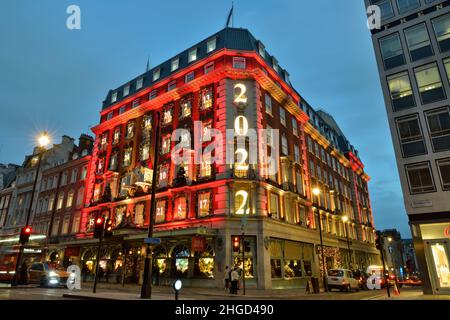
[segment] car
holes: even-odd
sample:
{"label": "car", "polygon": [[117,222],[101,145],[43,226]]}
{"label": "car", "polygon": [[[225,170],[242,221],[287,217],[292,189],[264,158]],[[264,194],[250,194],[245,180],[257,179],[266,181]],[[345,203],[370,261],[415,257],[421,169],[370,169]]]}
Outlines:
{"label": "car", "polygon": [[358,280],[360,289],[367,289],[367,280],[369,277],[364,271],[360,270],[354,270],[353,272],[354,278]]}
{"label": "car", "polygon": [[68,278],[70,274],[63,269],[51,266],[49,263],[35,262],[30,267],[28,270],[28,283],[37,283],[43,287],[52,287],[65,286]]}
{"label": "car", "polygon": [[399,285],[400,288],[405,285],[406,286],[421,286],[422,284],[422,283],[421,279],[416,276],[407,276],[403,279],[398,281]]}
{"label": "car", "polygon": [[359,280],[354,278],[352,271],[345,269],[332,269],[328,271],[327,282],[327,286],[329,293],[334,289],[339,289],[342,291],[350,292],[353,289],[359,292],[360,285]]}

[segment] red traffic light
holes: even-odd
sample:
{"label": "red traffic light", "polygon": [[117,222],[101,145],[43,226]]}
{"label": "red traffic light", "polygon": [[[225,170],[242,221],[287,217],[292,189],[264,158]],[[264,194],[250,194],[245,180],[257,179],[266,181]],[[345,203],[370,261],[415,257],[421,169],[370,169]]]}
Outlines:
{"label": "red traffic light", "polygon": [[103,218],[102,217],[98,217],[95,221],[96,226],[97,225],[99,225],[103,224]]}
{"label": "red traffic light", "polygon": [[27,234],[31,234],[32,230],[32,228],[28,226],[24,228],[24,233]]}

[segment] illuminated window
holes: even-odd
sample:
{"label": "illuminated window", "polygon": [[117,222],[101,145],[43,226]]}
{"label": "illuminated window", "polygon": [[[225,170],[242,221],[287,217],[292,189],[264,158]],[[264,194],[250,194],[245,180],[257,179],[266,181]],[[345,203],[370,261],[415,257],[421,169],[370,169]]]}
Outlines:
{"label": "illuminated window", "polygon": [[303,189],[303,181],[302,176],[300,172],[298,172],[296,173],[296,177],[297,193],[304,195],[302,194],[304,194]]}
{"label": "illuminated window", "polygon": [[233,57],[233,68],[240,69],[245,69],[246,67],[246,59],[243,57]]}
{"label": "illuminated window", "polygon": [[140,160],[142,161],[147,160],[149,159],[150,149],[150,145],[149,143],[145,143],[141,145],[140,150]]}
{"label": "illuminated window", "polygon": [[82,205],[83,203],[85,187],[83,186],[79,188],[77,192],[76,206],[78,207]]}
{"label": "illuminated window", "polygon": [[167,200],[157,200],[156,205],[156,210],[155,223],[161,223],[165,222],[166,218],[166,210]]}
{"label": "illuminated window", "polygon": [[74,214],[76,215],[73,217],[71,233],[73,234],[78,233],[80,229],[81,216],[78,212],[78,214]]}
{"label": "illuminated window", "polygon": [[145,203],[142,202],[142,203],[137,204],[135,208],[135,212],[134,223],[139,226],[143,226],[144,225],[145,215]]}
{"label": "illuminated window", "polygon": [[302,163],[300,161],[300,154],[298,145],[295,145],[294,148],[294,156],[295,162],[300,163],[298,164]]}
{"label": "illuminated window", "polygon": [[64,193],[62,193],[58,195],[57,208],[55,209],[59,210],[62,209],[63,205],[64,197],[65,196]]}
{"label": "illuminated window", "polygon": [[194,61],[197,60],[197,48],[193,48],[189,50],[188,55],[188,61],[189,63]]}
{"label": "illuminated window", "polygon": [[73,204],[74,191],[72,190],[70,191],[69,192],[67,196],[66,203],[66,208],[71,208]]}
{"label": "illuminated window", "polygon": [[172,72],[178,69],[179,67],[179,58],[176,58],[172,60],[171,63],[171,70]]}
{"label": "illuminated window", "polygon": [[162,140],[161,153],[162,155],[167,154],[170,152],[171,148],[171,135],[169,134],[164,136],[163,136]]}
{"label": "illuminated window", "polygon": [[113,144],[118,144],[120,140],[120,127],[118,127],[114,130],[113,139]]}
{"label": "illuminated window", "polygon": [[128,139],[133,138],[134,134],[134,121],[132,121],[128,123],[126,129],[126,138]]}
{"label": "illuminated window", "polygon": [[235,214],[240,215],[249,214],[250,210],[249,209],[249,199],[248,192],[245,190],[240,190],[236,191],[234,196],[235,208]]}
{"label": "illuminated window", "polygon": [[186,218],[187,210],[187,204],[186,197],[184,196],[180,196],[174,199],[174,210],[173,215],[175,220],[181,220]]}
{"label": "illuminated window", "polygon": [[268,146],[272,146],[273,142],[273,130],[271,126],[267,125],[266,126],[266,142]]}
{"label": "illuminated window", "polygon": [[292,118],[292,122],[293,134],[296,136],[298,136],[298,131],[297,120],[294,118]]}
{"label": "illuminated window", "polygon": [[159,169],[159,173],[158,186],[161,187],[166,187],[168,184],[169,169],[169,165],[167,164],[163,164],[165,165],[160,165]]}
{"label": "illuminated window", "polygon": [[200,177],[210,177],[211,175],[211,155],[209,152],[207,155],[203,155],[202,160],[200,166]]}
{"label": "illuminated window", "polygon": [[210,200],[211,194],[208,190],[208,192],[202,192],[198,194],[198,216],[201,217],[208,216],[210,213]]}
{"label": "illuminated window", "polygon": [[283,133],[281,140],[282,138],[282,153],[285,155],[289,155],[288,148],[287,138]]}
{"label": "illuminated window", "polygon": [[143,121],[142,125],[143,129],[147,130],[151,130],[152,128],[152,116],[150,115],[146,115],[143,117]]}
{"label": "illuminated window", "polygon": [[278,194],[272,193],[270,193],[270,204],[269,213],[269,217],[277,219],[279,218],[279,198]]}
{"label": "illuminated window", "polygon": [[189,117],[191,115],[192,109],[192,101],[191,97],[190,97],[182,100],[180,104],[181,118]]}
{"label": "illuminated window", "polygon": [[166,107],[163,113],[163,125],[167,125],[171,123],[173,118],[173,110],[172,106],[168,106],[170,107]]}
{"label": "illuminated window", "polygon": [[160,68],[158,68],[154,70],[152,76],[152,78],[153,82],[158,80],[160,77]]}
{"label": "illuminated window", "polygon": [[202,122],[202,141],[204,142],[211,141],[211,136],[212,122],[211,120],[207,120]]}
{"label": "illuminated window", "polygon": [[123,165],[125,167],[131,165],[132,157],[132,148],[130,147],[124,150]]}
{"label": "illuminated window", "polygon": [[216,48],[216,37],[212,38],[207,41],[207,53],[209,53],[215,50]]}
{"label": "illuminated window", "polygon": [[396,111],[414,107],[415,103],[413,95],[409,77],[407,71],[399,74],[391,76],[387,78],[393,110]]}
{"label": "illuminated window", "polygon": [[109,170],[113,171],[117,170],[118,161],[117,160],[117,154],[116,152],[112,154],[111,154],[109,166]]}
{"label": "illuminated window", "polygon": [[445,99],[445,92],[443,88],[436,62],[428,65],[417,68],[415,70],[416,79],[418,84],[421,98],[423,104],[429,103]]}
{"label": "illuminated window", "polygon": [[[104,160],[105,162],[104,158],[100,158],[98,159],[97,168],[97,174],[102,174],[104,169]],[[65,183],[63,184],[61,181],[61,185],[66,185],[65,184]]]}
{"label": "illuminated window", "polygon": [[211,108],[213,104],[213,92],[212,87],[207,87],[209,88],[204,88],[201,92],[201,104],[200,108],[203,110],[205,110]]}
{"label": "illuminated window", "polygon": [[175,278],[179,278],[186,277],[188,272],[189,266],[189,258],[190,254],[189,251],[186,246],[182,245],[177,245],[172,249],[171,254],[171,259],[172,263],[171,270],[171,277]]}
{"label": "illuminated window", "polygon": [[54,194],[53,196],[52,194],[49,199],[48,206],[48,210],[46,211],[52,211],[54,206],[55,198]]}

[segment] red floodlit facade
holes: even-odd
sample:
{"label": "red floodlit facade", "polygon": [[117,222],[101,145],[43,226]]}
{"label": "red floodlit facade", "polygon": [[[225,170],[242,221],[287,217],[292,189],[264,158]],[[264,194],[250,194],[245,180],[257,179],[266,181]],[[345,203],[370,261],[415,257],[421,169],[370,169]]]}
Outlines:
{"label": "red floodlit facade", "polygon": [[[161,238],[161,244],[154,248],[154,264],[158,266],[161,284],[170,284],[174,278],[184,278],[185,285],[223,287],[222,275],[226,266],[243,265],[243,255],[247,285],[256,288],[302,287],[309,276],[319,277],[320,272],[318,219],[322,219],[326,268],[345,267],[364,268],[378,260],[373,237],[374,228],[367,183],[369,179],[355,151],[341,135],[339,140],[331,134],[339,135],[332,124],[326,133],[320,123],[330,123],[311,108],[289,83],[288,75],[247,30],[226,28],[214,36],[116,90],[110,91],[100,113],[100,123],[94,127],[95,141],[86,176],[84,205],[81,214],[79,230],[70,241],[58,244],[80,254],[72,258],[92,271],[95,264],[96,242],[93,238],[94,220],[101,215],[113,221],[113,236],[107,239],[101,251],[100,266],[122,281],[141,283],[146,246],[144,242],[150,217],[150,193],[153,171],[157,169],[157,189],[154,236]],[[189,160],[175,165],[170,155],[179,142],[171,139],[175,129],[186,129],[179,137],[182,142],[190,141],[193,150],[181,152]],[[232,162],[211,163],[204,157],[200,162],[192,163],[212,145],[216,146],[210,156],[218,158],[238,154]],[[271,173],[265,162],[268,155],[275,155],[277,171]],[[235,135],[232,140],[210,135],[212,129],[226,137],[227,130]],[[160,127],[159,149],[155,150],[155,127]],[[241,236],[245,232],[244,246],[237,248],[234,239]],[[341,217],[348,216],[348,235]],[[311,191],[316,187],[321,191],[316,200]],[[254,137],[245,136],[251,128],[256,132]],[[156,151],[160,154],[158,164],[153,162]],[[251,153],[255,152],[256,162],[250,162]],[[278,129],[278,135],[273,135],[269,129]],[[239,146],[240,135],[244,143]],[[161,115],[158,123],[156,113]]]}

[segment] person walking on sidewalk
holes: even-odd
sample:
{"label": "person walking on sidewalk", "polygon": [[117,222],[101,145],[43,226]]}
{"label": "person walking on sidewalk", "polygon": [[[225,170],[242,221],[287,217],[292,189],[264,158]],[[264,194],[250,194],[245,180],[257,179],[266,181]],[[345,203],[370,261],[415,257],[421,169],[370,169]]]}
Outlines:
{"label": "person walking on sidewalk", "polygon": [[229,290],[230,288],[230,283],[231,271],[229,267],[230,266],[226,266],[224,273],[224,286],[225,290]]}
{"label": "person walking on sidewalk", "polygon": [[238,282],[240,278],[238,270],[238,268],[237,266],[232,270],[231,275],[231,288],[230,293],[232,294],[236,294],[237,296],[238,290]]}

